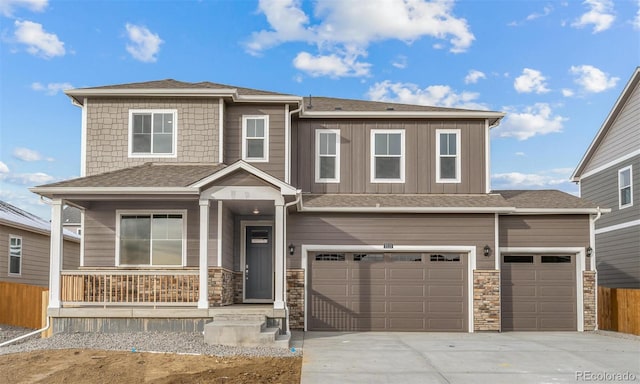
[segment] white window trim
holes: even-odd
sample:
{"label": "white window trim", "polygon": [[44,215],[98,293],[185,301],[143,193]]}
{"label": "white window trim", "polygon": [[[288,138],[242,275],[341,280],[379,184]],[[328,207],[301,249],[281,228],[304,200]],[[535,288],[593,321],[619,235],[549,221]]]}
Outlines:
{"label": "white window trim", "polygon": [[[242,159],[247,162],[269,162],[269,115],[242,115]],[[265,128],[264,133],[264,158],[247,158],[247,119],[260,119],[264,120],[264,124]]]}
{"label": "white window trim", "polygon": [[[461,129],[436,129],[436,183],[461,183]],[[453,179],[445,179],[441,178],[441,169],[440,165],[441,161],[440,144],[440,138],[441,134],[456,134],[456,177]]]}
{"label": "white window trim", "polygon": [[[633,206],[633,174],[632,165],[630,165],[625,167],[618,170],[618,189],[617,194],[618,192],[619,210],[623,209],[628,208]],[[630,179],[630,186],[629,184],[630,192],[630,203],[623,205],[622,204],[621,195],[620,193],[622,189],[622,187],[620,184],[620,174],[628,170],[629,171]]]}
{"label": "white window trim", "polygon": [[[371,183],[405,183],[405,161],[406,157],[405,146],[405,129],[372,129],[370,135],[370,177]],[[375,167],[375,134],[401,134],[401,144],[400,167],[400,178],[394,179],[380,179],[376,178]]]}
{"label": "white window trim", "polygon": [[[23,240],[21,236],[13,235],[9,234],[8,253],[8,262],[7,266],[8,268],[7,270],[8,276],[12,276],[17,277],[22,275],[22,271],[23,249]],[[11,273],[11,240],[13,239],[18,239],[20,242],[19,273]]]}
{"label": "white window trim", "polygon": [[[339,129],[316,129],[315,142],[316,140],[315,149],[315,183],[340,183],[340,144],[341,138]],[[336,135],[336,151],[335,160],[336,158],[335,167],[335,178],[320,178],[320,135],[324,133],[332,133]]]}
{"label": "white window trim", "polygon": [[[178,126],[178,115],[176,109],[129,109],[129,116],[128,139],[128,154],[129,158],[173,158],[177,157],[177,148]],[[133,115],[140,113],[165,113],[165,114],[169,113],[173,114],[173,128],[172,149],[172,153],[165,154],[147,153],[133,153]]]}
{"label": "white window trim", "polygon": [[[161,209],[157,210],[116,210],[116,244],[115,248],[116,256],[116,267],[128,267],[151,268],[161,267],[164,268],[181,268],[186,266],[187,242],[187,210],[164,210]],[[121,216],[126,215],[154,215],[156,214],[181,214],[183,222],[182,235],[182,252],[181,265],[164,265],[142,264],[120,264],[120,228]]]}

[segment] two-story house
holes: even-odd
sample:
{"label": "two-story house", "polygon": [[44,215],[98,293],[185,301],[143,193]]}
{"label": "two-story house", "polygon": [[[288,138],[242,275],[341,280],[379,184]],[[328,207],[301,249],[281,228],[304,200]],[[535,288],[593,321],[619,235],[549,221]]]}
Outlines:
{"label": "two-story house", "polygon": [[[591,258],[593,221],[602,211],[594,204],[558,191],[490,191],[490,130],[502,120],[504,113],[318,97],[309,98],[204,82],[161,81],[69,90],[65,92],[82,111],[82,177],[32,189],[52,202],[53,229],[50,310],[55,332],[130,329],[163,329],[206,330],[214,343],[245,343],[224,329],[240,326],[242,314],[253,313],[260,327],[278,327],[277,333],[287,335],[290,329],[319,330],[478,331],[491,330],[590,330],[595,328],[594,262]],[[65,256],[60,246],[61,208],[65,203],[82,209],[83,254],[76,270],[61,269]]]}
{"label": "two-story house", "polygon": [[614,288],[640,288],[640,177],[638,173],[640,166],[640,67],[637,67],[630,79],[575,170],[572,180],[579,183],[581,196],[586,199],[610,207],[612,212],[597,221],[593,232],[597,257],[598,285]]}

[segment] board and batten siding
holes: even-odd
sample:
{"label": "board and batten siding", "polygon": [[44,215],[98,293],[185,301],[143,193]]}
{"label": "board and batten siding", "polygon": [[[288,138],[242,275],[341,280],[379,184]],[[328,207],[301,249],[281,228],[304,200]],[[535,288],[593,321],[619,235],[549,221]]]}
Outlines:
{"label": "board and batten siding", "polygon": [[[516,215],[512,216],[499,216],[499,247],[532,247],[536,248],[545,247],[588,247],[590,238],[590,220],[589,215]],[[589,270],[589,262],[585,267]]]}
{"label": "board and batten siding", "polygon": [[[48,287],[49,283],[50,241],[50,236],[4,225],[0,225],[0,281]],[[21,276],[8,275],[9,257],[9,236],[12,235],[22,237],[22,253]],[[79,264],[80,250],[79,240],[73,241],[65,239],[63,244],[63,269],[77,269]]]}
{"label": "board and batten siding", "polygon": [[269,147],[268,162],[248,162],[253,166],[283,181],[285,172],[285,110],[284,105],[262,105],[227,105],[225,110],[224,123],[224,160],[225,164],[231,164],[242,158],[242,120],[243,116],[261,116],[265,115],[269,116]]}
{"label": "board and batten siding", "polygon": [[631,288],[640,289],[640,225],[621,229],[596,235],[596,266],[598,273],[598,284],[604,286],[612,288]]}
{"label": "board and batten siding", "polygon": [[[640,154],[628,160],[623,161],[597,173],[581,179],[580,184],[581,197],[598,205],[602,208],[610,208],[611,212],[603,215],[596,223],[596,229],[624,223],[640,219]],[[633,195],[633,206],[622,209],[619,209],[619,198],[618,171],[630,165],[632,166],[633,176],[633,183],[632,187]]]}
{"label": "board and batten siding", "polygon": [[[336,119],[303,119],[293,121],[292,143],[292,184],[304,192],[321,193],[486,193],[485,154],[485,120],[408,120],[359,119],[340,120]],[[405,183],[371,183],[371,129],[405,130]],[[339,129],[341,137],[340,146],[340,183],[315,183],[315,176],[315,133],[316,129]],[[461,136],[461,183],[436,183],[436,129],[459,129]]]}
{"label": "board and batten siding", "polygon": [[[192,267],[199,266],[199,228],[200,222],[198,201],[188,202],[183,201],[167,202],[141,201],[120,201],[116,202],[93,202],[90,209],[85,210],[84,233],[84,259],[85,267],[114,267],[116,260],[116,210],[141,210],[150,212],[164,210],[187,210],[187,266]],[[208,260],[209,266],[217,266],[217,204],[213,203],[210,207],[209,223]]]}
{"label": "board and batten siding", "polygon": [[382,245],[389,242],[395,245],[458,246],[477,246],[477,269],[494,269],[494,252],[488,257],[483,256],[483,247],[488,244],[494,250],[494,214],[387,214],[299,213],[290,215],[287,220],[287,242],[296,245],[295,254],[287,258],[287,268],[301,268],[301,245],[308,244],[333,246],[348,245]]}
{"label": "board and batten siding", "polygon": [[[147,162],[178,163],[218,163],[219,137],[218,133],[219,109],[217,99],[194,99],[174,98],[152,99],[128,98],[91,98],[85,106],[87,112],[86,161],[86,176],[97,174],[143,164]],[[177,111],[177,157],[129,157],[128,151],[129,139],[129,112],[133,109],[172,109]]]}
{"label": "board and batten siding", "polygon": [[586,167],[584,173],[588,172],[594,169],[611,162],[640,148],[640,85],[640,81],[634,89],[604,138]]}

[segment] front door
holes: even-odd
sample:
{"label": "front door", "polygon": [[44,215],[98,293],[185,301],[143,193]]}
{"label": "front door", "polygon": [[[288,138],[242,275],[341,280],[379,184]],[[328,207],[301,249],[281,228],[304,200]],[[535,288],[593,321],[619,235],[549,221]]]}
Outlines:
{"label": "front door", "polygon": [[273,258],[272,227],[268,226],[247,226],[245,240],[245,267],[244,272],[245,282],[244,297],[246,302],[269,302],[273,300]]}

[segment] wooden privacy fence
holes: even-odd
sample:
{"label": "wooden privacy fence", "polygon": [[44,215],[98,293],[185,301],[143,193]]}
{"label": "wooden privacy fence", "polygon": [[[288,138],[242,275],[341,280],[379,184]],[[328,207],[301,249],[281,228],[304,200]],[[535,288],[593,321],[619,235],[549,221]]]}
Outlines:
{"label": "wooden privacy fence", "polygon": [[5,324],[30,328],[37,329],[44,327],[46,323],[46,318],[48,303],[48,289],[43,287],[7,282],[0,282],[0,324]]}
{"label": "wooden privacy fence", "polygon": [[640,289],[609,288],[600,286],[598,288],[598,321],[599,329],[619,332],[640,335]]}

